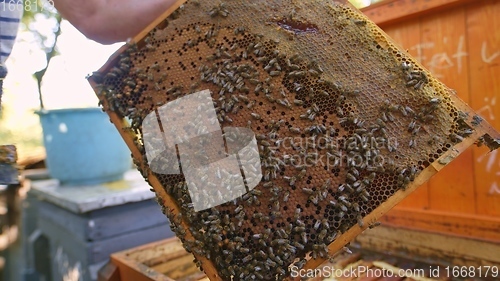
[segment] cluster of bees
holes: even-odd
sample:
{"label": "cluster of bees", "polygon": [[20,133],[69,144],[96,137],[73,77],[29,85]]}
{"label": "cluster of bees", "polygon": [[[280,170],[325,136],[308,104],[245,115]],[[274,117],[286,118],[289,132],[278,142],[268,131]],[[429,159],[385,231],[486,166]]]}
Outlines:
{"label": "cluster of bees", "polygon": [[[373,33],[374,27],[348,7],[340,4],[326,4],[321,1],[305,1],[295,5],[309,5],[307,10],[319,13],[314,26],[326,33],[336,34],[338,43],[329,43],[327,47],[319,46],[315,52],[325,52],[332,57],[331,61],[323,61],[308,51],[311,45],[307,36],[323,36],[316,31],[307,30],[290,38],[290,30],[282,32],[271,21],[282,18],[293,22],[301,8],[281,1],[258,1],[250,6],[243,0],[217,4],[189,1],[167,20],[164,29],[155,28],[139,45],[131,45],[106,72],[94,75],[99,95],[106,107],[131,121],[129,129],[136,133],[135,144],[145,157],[135,160],[140,168],[147,160],[141,137],[141,123],[145,116],[162,105],[192,93],[207,89],[211,91],[218,122],[223,126],[250,128],[255,133],[262,165],[262,181],[255,189],[218,207],[195,212],[185,179],[182,175],[155,175],[183,212],[175,216],[162,199],[158,199],[171,223],[171,227],[189,251],[212,260],[224,280],[281,280],[289,275],[288,268],[292,263],[301,269],[309,258],[328,258],[328,245],[352,227],[372,227],[377,223],[364,221],[364,217],[399,190],[404,189],[431,163],[437,159],[436,151],[444,152],[472,132],[461,119],[453,105],[429,74],[416,68],[407,57],[403,60],[372,45],[377,41]],[[351,51],[370,58],[360,66],[358,62],[345,63],[341,57],[346,50],[343,44],[351,39],[357,43],[348,47]],[[361,72],[372,80],[363,83],[344,78],[336,73],[340,69],[345,75]],[[283,15],[266,16],[265,11],[280,11]],[[147,180],[150,171],[145,167],[141,171]],[[381,65],[391,65],[386,69],[372,71]],[[251,18],[244,12],[250,9],[263,9],[250,12]],[[397,84],[393,90],[385,84]],[[185,238],[188,231],[194,239]]]}

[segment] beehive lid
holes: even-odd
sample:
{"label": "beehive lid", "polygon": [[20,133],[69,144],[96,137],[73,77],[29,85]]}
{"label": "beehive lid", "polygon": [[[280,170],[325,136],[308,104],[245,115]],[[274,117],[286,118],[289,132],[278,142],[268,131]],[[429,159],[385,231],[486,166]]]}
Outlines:
{"label": "beehive lid", "polygon": [[[175,231],[187,250],[192,252],[212,280],[281,280],[289,276],[289,265],[309,268],[317,266],[363,230],[375,223],[378,218],[475,142],[484,142],[492,149],[498,148],[500,136],[449,89],[391,41],[379,28],[345,1],[231,1],[222,2],[202,1],[181,1],[115,54],[104,67],[89,78],[103,106],[131,149],[135,162],[152,186]],[[186,168],[175,156],[157,154],[151,145],[154,138],[174,144],[177,136],[193,131],[197,134],[218,123],[228,138],[230,128],[249,128],[255,139],[260,169],[254,173],[262,176],[262,180],[253,190],[222,205],[196,212],[197,201],[190,195],[185,174],[163,173],[157,169],[167,167],[163,160],[174,156],[177,168]],[[227,157],[213,152],[225,152],[216,146],[223,136],[214,134],[197,145],[212,143],[211,147],[190,147],[191,151],[203,152],[205,162],[212,163]],[[198,107],[187,107],[176,113],[181,103],[192,97],[204,98],[208,93],[209,101]],[[232,169],[228,161],[211,175],[194,177],[208,186],[219,177],[220,169]],[[207,109],[213,105],[215,119],[211,120]],[[151,120],[161,123],[152,134]],[[177,149],[187,142],[181,137]],[[226,137],[221,147],[230,146]],[[243,174],[250,175],[243,166]],[[253,187],[246,181],[245,188]]]}

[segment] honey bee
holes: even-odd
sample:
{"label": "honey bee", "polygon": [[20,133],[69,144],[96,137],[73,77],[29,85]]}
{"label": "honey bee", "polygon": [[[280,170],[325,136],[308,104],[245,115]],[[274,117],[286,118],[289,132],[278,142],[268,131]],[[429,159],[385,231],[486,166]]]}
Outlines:
{"label": "honey bee", "polygon": [[413,69],[413,65],[411,63],[404,61],[403,60],[402,67],[403,71],[409,71]]}
{"label": "honey bee", "polygon": [[156,82],[154,88],[155,86],[155,90],[157,91],[160,91],[162,89],[158,83],[159,82]]}
{"label": "honey bee", "polygon": [[308,240],[307,234],[304,230],[304,232],[301,232],[300,235],[302,239],[302,242],[305,244],[307,244]]}
{"label": "honey bee", "polygon": [[243,264],[244,263],[248,263],[252,261],[253,260],[253,256],[251,254],[246,256],[242,259]]}
{"label": "honey bee", "polygon": [[156,47],[154,45],[150,44],[146,44],[144,47],[146,51],[155,51],[156,49]]}
{"label": "honey bee", "polygon": [[251,115],[254,119],[259,120],[261,120],[261,116],[259,114],[252,112]]}
{"label": "honey bee", "polygon": [[320,74],[317,70],[313,69],[309,69],[308,72],[312,77],[319,77],[320,75]]}
{"label": "honey bee", "polygon": [[449,135],[450,140],[457,143],[457,142],[461,142],[465,139],[461,136],[457,134],[453,133]]}
{"label": "honey bee", "polygon": [[306,194],[310,195],[314,194],[314,191],[312,189],[306,188],[302,188],[302,191]]}
{"label": "honey bee", "polygon": [[413,120],[409,123],[408,127],[408,131],[410,131],[414,130],[416,123],[416,122],[417,121]]}
{"label": "honey bee", "polygon": [[329,97],[329,93],[327,91],[321,90],[319,92],[322,96],[327,97]]}
{"label": "honey bee", "polygon": [[347,253],[350,254],[354,253],[347,247],[343,247],[342,250]]}
{"label": "honey bee", "polygon": [[353,22],[357,25],[359,26],[363,26],[366,25],[367,22],[364,20],[355,19]]}
{"label": "honey bee", "polygon": [[361,215],[358,215],[357,218],[357,222],[359,226],[359,227],[363,228],[364,226],[364,222]]}
{"label": "honey bee", "polygon": [[429,102],[432,104],[439,104],[441,101],[441,99],[439,98],[432,98]]}

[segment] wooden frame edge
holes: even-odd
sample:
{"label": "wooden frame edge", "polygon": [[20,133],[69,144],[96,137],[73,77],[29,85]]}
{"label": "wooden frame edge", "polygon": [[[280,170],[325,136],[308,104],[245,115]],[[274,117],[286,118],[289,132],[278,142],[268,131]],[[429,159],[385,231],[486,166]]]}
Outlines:
{"label": "wooden frame edge", "polygon": [[[380,220],[384,225],[422,231],[426,231],[430,233],[436,233],[444,235],[448,235],[470,239],[478,239],[489,242],[500,243],[500,218],[496,218],[485,216],[465,214],[458,214],[447,212],[424,210],[419,210],[408,208],[402,208],[396,207],[383,216]],[[480,238],[471,234],[480,231],[486,235]],[[466,228],[471,230],[467,232]]]}
{"label": "wooden frame edge", "polygon": [[500,251],[500,244],[476,239],[456,236],[451,236],[447,234],[437,233],[419,229],[413,229],[385,224],[368,231],[357,237],[353,244],[356,249],[387,253],[391,255],[402,257],[410,257],[416,260],[437,265],[470,266],[478,267],[482,265],[492,264],[496,264],[500,265],[500,256],[494,254]]}

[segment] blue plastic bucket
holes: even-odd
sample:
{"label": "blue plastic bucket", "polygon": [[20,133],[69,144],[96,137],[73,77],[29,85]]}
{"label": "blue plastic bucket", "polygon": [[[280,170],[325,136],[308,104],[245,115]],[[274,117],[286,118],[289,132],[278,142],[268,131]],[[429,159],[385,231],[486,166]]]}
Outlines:
{"label": "blue plastic bucket", "polygon": [[78,109],[44,110],[36,112],[40,116],[43,132],[43,137],[47,155],[46,164],[50,174],[53,178],[57,179],[64,185],[83,185],[104,183],[123,179],[124,173],[131,168],[131,160],[130,151],[116,129],[109,121],[109,117],[98,108],[80,108]]}

